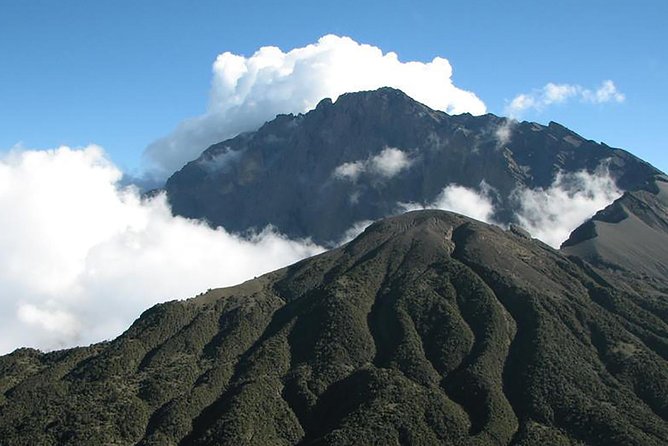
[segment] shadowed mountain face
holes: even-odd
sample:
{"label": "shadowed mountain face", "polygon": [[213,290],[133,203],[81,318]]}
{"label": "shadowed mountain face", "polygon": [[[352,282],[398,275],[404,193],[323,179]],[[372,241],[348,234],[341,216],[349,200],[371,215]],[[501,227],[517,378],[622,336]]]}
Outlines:
{"label": "shadowed mountain face", "polygon": [[588,262],[568,257],[528,237],[443,211],[419,211],[377,222],[348,245],[235,287],[211,291],[187,301],[165,303],[148,310],[118,340],[93,346],[43,354],[26,348],[0,358],[0,436],[3,445],[171,444],[192,445],[324,445],[359,444],[542,445],[546,444],[659,445],[668,444],[668,293],[657,288],[648,296],[627,287],[613,272],[601,276]]}
{"label": "shadowed mountain face", "polygon": [[189,163],[166,182],[166,189],[175,214],[205,219],[215,226],[221,225],[231,231],[242,231],[272,224],[290,237],[310,237],[323,245],[337,240],[355,223],[396,214],[400,202],[430,203],[450,183],[480,189],[482,181],[492,187],[497,221],[510,224],[519,205],[512,193],[519,187],[549,187],[558,171],[569,173],[584,170],[592,172],[605,160],[612,176],[622,190],[633,190],[659,171],[628,153],[586,140],[555,122],[545,126],[530,122],[515,123],[490,114],[476,117],[466,114],[455,116],[432,110],[395,89],[383,88],[375,91],[345,94],[334,103],[327,99],[306,115],[280,115],[257,131],[241,135],[208,148],[198,159]]}

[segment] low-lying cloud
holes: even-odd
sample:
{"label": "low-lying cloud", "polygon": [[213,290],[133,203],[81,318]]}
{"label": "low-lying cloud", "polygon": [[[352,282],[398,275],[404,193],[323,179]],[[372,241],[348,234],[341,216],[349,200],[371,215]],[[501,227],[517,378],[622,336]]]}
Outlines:
{"label": "low-lying cloud", "polygon": [[425,204],[409,203],[399,203],[399,209],[404,212],[422,209],[440,209],[455,212],[488,223],[494,223],[493,216],[495,212],[495,208],[491,197],[492,189],[484,182],[482,182],[479,190],[474,189],[455,184],[451,184],[445,187],[438,195],[433,202]]}
{"label": "low-lying cloud", "polygon": [[580,171],[572,174],[558,173],[550,187],[545,189],[519,189],[515,191],[514,197],[518,201],[520,209],[516,215],[519,223],[534,237],[539,239],[555,248],[559,248],[561,244],[566,240],[572,231],[597,212],[621,196],[622,192],[616,185],[606,168],[602,167],[595,172]]}
{"label": "low-lying cloud", "polygon": [[375,222],[372,220],[363,220],[355,223],[347,230],[336,244],[337,245],[342,245],[351,241],[357,237],[365,231],[370,225]]}
{"label": "low-lying cloud", "polygon": [[228,52],[219,55],[213,65],[213,77],[208,108],[203,114],[183,121],[171,134],[152,143],[145,151],[145,159],[153,175],[164,178],[198,155],[210,145],[234,136],[241,132],[253,130],[280,113],[297,113],[309,111],[322,99],[328,97],[334,100],[343,93],[375,89],[386,86],[400,89],[415,99],[433,108],[451,113],[469,112],[478,115],[486,112],[485,104],[473,93],[454,86],[452,78],[452,67],[446,58],[438,57],[427,63],[414,61],[402,62],[394,52],[385,53],[378,47],[359,43],[348,37],[326,35],[315,43],[285,52],[274,46],[262,47],[251,56],[246,57]]}
{"label": "low-lying cloud", "polygon": [[50,349],[90,343],[112,338],[121,333],[144,310],[157,302],[192,296],[209,288],[232,285],[319,252],[321,248],[309,242],[289,240],[269,228],[248,238],[228,233],[223,228],[211,229],[204,223],[173,216],[163,194],[143,200],[135,189],[120,187],[121,173],[107,158],[100,147],[92,146],[77,150],[64,147],[46,151],[16,150],[0,158],[0,270],[0,323],[4,330],[0,342],[0,355],[22,345]]}
{"label": "low-lying cloud", "polygon": [[[548,188],[518,188],[513,191],[510,198],[515,201],[517,208],[514,219],[534,237],[557,249],[579,225],[621,196],[622,192],[603,164],[593,174],[584,170],[569,174],[561,172],[557,173],[553,182]],[[452,211],[491,224],[500,224],[493,219],[496,212],[493,197],[496,191],[483,181],[478,189],[470,188],[455,184],[451,184],[444,188],[432,202],[426,204],[410,203],[398,203],[398,212],[424,209],[438,209]]]}
{"label": "low-lying cloud", "polygon": [[505,120],[494,130],[494,134],[497,142],[497,149],[506,145],[511,141],[513,129],[517,125],[517,121],[511,118]]}
{"label": "low-lying cloud", "polygon": [[345,163],[335,168],[333,174],[334,178],[346,180],[355,181],[364,173],[385,178],[389,178],[393,177],[402,171],[410,167],[413,161],[406,152],[396,148],[386,147],[378,155],[372,156],[367,159],[353,162]]}
{"label": "low-lying cloud", "polygon": [[[143,200],[135,188],[120,186],[122,174],[106,157],[101,147],[92,146],[82,149],[61,148],[45,151],[16,150],[0,158],[0,260],[0,323],[4,328],[0,341],[0,354],[23,345],[50,349],[90,343],[112,338],[121,333],[145,309],[158,302],[192,296],[210,288],[233,285],[322,251],[321,247],[306,241],[289,240],[270,228],[252,236],[244,237],[209,227],[204,223],[172,215],[164,194]],[[517,221],[534,236],[557,248],[582,221],[618,197],[621,193],[606,169],[592,173],[558,174],[553,184],[545,189],[517,189],[513,195],[519,206]],[[457,212],[493,224],[495,191],[483,182],[477,190],[453,184],[446,186],[431,204],[401,204],[401,210],[436,208]],[[376,169],[378,174],[392,174],[402,158],[390,148],[362,163],[365,169]],[[351,228],[343,241],[347,241],[363,230],[371,221],[363,221]]]}
{"label": "low-lying cloud", "polygon": [[597,89],[588,89],[576,84],[561,84],[549,83],[540,89],[535,90],[529,93],[522,93],[513,98],[506,108],[506,114],[513,118],[517,118],[524,112],[531,109],[540,111],[552,105],[557,104],[564,103],[570,100],[578,100],[585,103],[599,104],[609,102],[615,102],[620,103],[625,100],[625,95],[619,91],[612,80],[605,80]]}

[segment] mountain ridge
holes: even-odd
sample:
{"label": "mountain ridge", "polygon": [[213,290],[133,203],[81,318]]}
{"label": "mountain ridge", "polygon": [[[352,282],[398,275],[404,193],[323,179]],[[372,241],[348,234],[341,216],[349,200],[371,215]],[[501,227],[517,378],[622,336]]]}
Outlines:
{"label": "mountain ridge", "polygon": [[[275,444],[280,445],[386,444],[517,445],[659,445],[668,443],[668,200],[668,177],[624,151],[586,140],[560,124],[515,123],[493,116],[449,115],[429,109],[398,90],[388,89],[343,95],[335,102],[325,99],[306,115],[280,115],[259,129],[213,146],[168,181],[167,190],[176,212],[205,211],[212,203],[237,221],[208,220],[242,232],[280,214],[285,219],[271,222],[290,236],[308,235],[325,242],[361,217],[382,218],[397,202],[425,202],[446,183],[474,187],[489,177],[498,221],[509,223],[507,230],[447,211],[423,210],[381,219],[342,246],[233,287],[210,290],[188,300],[166,302],[146,310],[121,336],[108,342],[47,353],[22,348],[0,358],[0,442],[3,446],[31,444],[56,445],[118,444],[151,445]],[[624,194],[575,230],[559,250],[554,250],[513,224],[510,191],[519,186],[547,188],[557,172],[595,171],[603,160]],[[510,124],[514,127],[511,141],[503,145],[497,132]],[[356,206],[373,210],[368,214],[353,212]]]}
{"label": "mountain ridge", "polygon": [[578,227],[562,245],[561,249],[564,253],[579,257],[600,268],[618,270],[642,280],[664,281],[668,284],[668,220],[668,176],[658,175],[636,190],[628,192]]}
{"label": "mountain ridge", "polygon": [[[204,220],[237,233],[271,224],[293,239],[310,237],[318,243],[331,245],[357,222],[382,218],[396,213],[399,203],[430,203],[447,185],[456,184],[480,191],[483,181],[493,192],[490,197],[496,209],[494,220],[505,224],[514,223],[518,206],[512,195],[518,187],[549,188],[558,172],[573,173],[582,170],[592,173],[605,161],[609,172],[622,190],[634,190],[660,171],[625,151],[587,140],[559,124],[551,123],[547,126],[526,122],[516,122],[489,114],[480,116],[465,114],[451,116],[418,103],[400,91],[386,87],[379,90],[344,94],[335,102],[325,99],[312,111],[298,115],[280,115],[257,130],[214,145],[169,178],[165,188],[174,213]],[[503,129],[512,129],[509,142],[496,134]]]}
{"label": "mountain ridge", "polygon": [[108,343],[44,354],[24,349],[0,358],[0,435],[6,444],[240,444],[573,444],[662,444],[668,441],[668,328],[658,309],[646,305],[645,297],[628,292],[615,275],[599,276],[582,261],[575,261],[527,236],[444,211],[418,211],[376,222],[349,244],[235,287],[213,290],[187,301],[173,301],[150,308],[120,337]]}

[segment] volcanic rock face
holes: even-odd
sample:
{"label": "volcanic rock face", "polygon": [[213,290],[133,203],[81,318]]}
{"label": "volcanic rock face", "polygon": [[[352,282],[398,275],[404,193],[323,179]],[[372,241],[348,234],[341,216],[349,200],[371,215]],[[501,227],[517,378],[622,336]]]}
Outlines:
{"label": "volcanic rock face", "polygon": [[368,444],[535,445],[554,444],[661,445],[668,443],[668,331],[665,288],[647,296],[626,287],[614,272],[601,276],[587,261],[567,257],[516,230],[504,230],[444,211],[419,211],[377,222],[347,245],[235,287],[213,290],[190,300],[158,305],[144,313],[125,334],[108,343],[44,354],[24,348],[0,359],[0,437],[3,445],[35,444],[246,445]]}
{"label": "volcanic rock face", "polygon": [[335,102],[324,100],[312,111],[304,115],[281,115],[258,130],[212,146],[166,181],[166,190],[175,213],[188,217],[201,218],[232,231],[243,231],[272,224],[290,237],[311,237],[318,243],[327,244],[340,239],[344,232],[358,222],[397,214],[398,203],[431,203],[446,186],[452,183],[480,190],[482,181],[493,188],[492,198],[497,210],[495,221],[511,223],[518,204],[512,193],[519,187],[549,187],[558,172],[593,171],[604,161],[621,190],[633,190],[659,171],[628,153],[586,140],[555,122],[545,126],[530,122],[515,123],[490,114],[476,117],[467,114],[452,116],[430,109],[395,89],[383,88],[376,91],[345,94]]}

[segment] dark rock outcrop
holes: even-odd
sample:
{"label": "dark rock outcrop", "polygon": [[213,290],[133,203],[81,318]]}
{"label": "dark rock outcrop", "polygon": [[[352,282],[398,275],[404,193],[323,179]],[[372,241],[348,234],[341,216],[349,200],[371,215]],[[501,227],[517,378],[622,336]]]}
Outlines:
{"label": "dark rock outcrop", "polygon": [[[622,190],[634,190],[659,171],[627,152],[589,141],[555,122],[545,126],[529,122],[516,123],[490,114],[475,117],[468,114],[452,116],[431,109],[395,89],[383,88],[375,91],[344,94],[335,102],[325,99],[312,111],[304,115],[280,115],[255,132],[247,133],[212,146],[170,178],[165,187],[174,212],[187,217],[206,219],[212,225],[238,232],[271,224],[292,238],[311,237],[321,245],[336,241],[355,223],[397,214],[399,202],[430,203],[449,183],[480,189],[482,180],[494,189],[491,195],[497,210],[495,220],[511,224],[518,204],[511,193],[518,187],[549,187],[558,172],[593,171],[604,162]],[[508,141],[498,135],[512,128]],[[393,159],[387,148],[400,150]]]}

